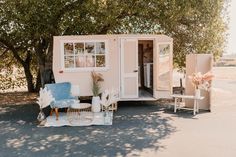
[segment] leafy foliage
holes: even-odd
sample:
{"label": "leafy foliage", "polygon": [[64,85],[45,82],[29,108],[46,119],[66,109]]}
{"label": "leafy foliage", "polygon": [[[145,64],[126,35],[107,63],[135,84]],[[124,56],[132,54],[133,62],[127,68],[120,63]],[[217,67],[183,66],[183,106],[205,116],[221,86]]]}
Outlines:
{"label": "leafy foliage", "polygon": [[[12,67],[8,67],[7,69],[1,71],[0,76],[0,82],[3,82],[0,85],[0,91],[2,92],[6,92],[14,90],[22,89],[23,87],[23,90],[26,86],[26,83],[24,75],[22,69],[16,69],[13,65]],[[15,71],[16,70],[18,71]]]}
{"label": "leafy foliage", "polygon": [[[110,34],[125,33],[146,33],[157,34],[161,33],[173,37],[174,41],[174,60],[176,67],[181,68],[185,67],[185,55],[191,53],[213,53],[215,57],[221,56],[224,48],[226,34],[227,24],[224,18],[227,17],[226,10],[230,0],[146,0],[95,0],[40,0],[2,0],[0,3],[0,40],[1,46],[7,47],[13,55],[9,55],[10,59],[12,57],[16,58],[18,63],[24,68],[27,81],[28,89],[36,87],[35,82],[42,81],[42,86],[44,81],[43,76],[43,72],[47,69],[52,67],[52,54],[53,36],[62,35]],[[31,77],[40,74],[36,81]],[[0,64],[5,63],[1,59]]]}
{"label": "leafy foliage", "polygon": [[5,52],[0,53],[1,58],[0,67],[0,92],[5,92],[19,89],[20,88],[26,88],[26,83],[24,75],[23,69],[18,67],[19,64],[15,61],[17,60],[12,59],[11,53],[7,53],[7,51],[3,51]]}

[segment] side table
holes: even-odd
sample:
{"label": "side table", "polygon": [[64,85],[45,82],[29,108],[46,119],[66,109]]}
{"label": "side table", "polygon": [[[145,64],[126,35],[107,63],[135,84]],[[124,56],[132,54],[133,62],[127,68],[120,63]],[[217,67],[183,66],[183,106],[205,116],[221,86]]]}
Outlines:
{"label": "side table", "polygon": [[[199,111],[199,106],[198,101],[204,99],[204,97],[200,96],[201,97],[197,97],[192,95],[181,95],[175,94],[170,96],[173,97],[175,100],[174,107],[174,111],[176,114],[177,109],[184,109],[189,110],[193,110],[193,115],[195,115],[197,111],[198,113]],[[193,109],[192,108],[180,107],[178,99],[179,100],[181,99],[192,99],[194,100],[194,104]]]}
{"label": "side table", "polygon": [[72,104],[71,105],[68,109],[67,112],[67,117],[69,122],[72,123],[72,121],[76,120],[77,121],[81,118],[80,116],[81,112],[91,112],[91,104],[89,103],[82,103],[76,102]]}

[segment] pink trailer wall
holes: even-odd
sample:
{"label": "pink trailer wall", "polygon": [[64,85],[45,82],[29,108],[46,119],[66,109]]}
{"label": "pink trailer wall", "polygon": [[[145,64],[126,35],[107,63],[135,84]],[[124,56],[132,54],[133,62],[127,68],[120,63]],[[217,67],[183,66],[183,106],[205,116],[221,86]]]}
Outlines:
{"label": "pink trailer wall", "polygon": [[158,42],[172,42],[172,38],[164,35],[90,35],[84,36],[54,36],[53,55],[53,70],[56,82],[64,82],[68,81],[75,85],[79,85],[80,89],[80,96],[88,96],[92,95],[91,88],[91,69],[89,70],[76,69],[70,70],[63,68],[63,63],[62,65],[63,59],[63,42],[76,41],[80,40],[83,41],[97,41],[102,40],[106,41],[107,57],[108,65],[107,69],[95,70],[95,71],[103,74],[104,78],[104,82],[102,82],[102,90],[107,89],[113,89],[120,91],[120,38],[135,38],[139,40],[154,40]]}
{"label": "pink trailer wall", "polygon": [[[83,96],[87,96],[92,95],[91,88],[91,71],[75,70],[69,70],[63,69],[62,64],[63,58],[61,46],[61,41],[86,40],[107,40],[108,44],[107,46],[108,58],[108,64],[109,66],[107,70],[100,71],[96,71],[103,74],[104,78],[104,82],[102,82],[102,88],[104,89],[108,88],[109,89],[111,88],[118,89],[119,85],[119,62],[118,58],[119,58],[117,43],[117,38],[113,36],[59,36],[55,36],[54,39],[53,61],[53,69],[56,82],[66,82],[66,81],[70,82],[75,85],[79,85],[80,89],[80,95]],[[62,69],[63,73],[59,73]]]}

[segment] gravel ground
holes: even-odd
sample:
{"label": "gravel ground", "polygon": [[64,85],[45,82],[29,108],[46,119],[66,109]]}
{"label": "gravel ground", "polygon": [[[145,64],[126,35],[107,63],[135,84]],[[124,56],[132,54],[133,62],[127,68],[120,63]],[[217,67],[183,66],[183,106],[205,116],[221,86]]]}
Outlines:
{"label": "gravel ground", "polygon": [[187,111],[179,111],[175,115],[169,105],[164,106],[156,102],[123,102],[119,104],[119,109],[114,116],[114,124],[110,126],[69,127],[47,128],[38,128],[35,120],[39,109],[36,104],[22,105],[0,105],[0,156],[6,157],[11,156],[78,156],[136,156],[181,157],[186,156],[197,157],[201,156],[208,157],[236,157],[236,127],[235,123],[236,119],[236,99],[235,95],[236,91],[236,68],[214,68],[215,78],[213,82],[212,97],[212,112],[202,112],[192,117],[192,113]]}
{"label": "gravel ground", "polygon": [[165,147],[158,142],[162,139],[167,138],[177,129],[169,124],[170,118],[160,116],[160,112],[166,111],[170,113],[173,112],[156,104],[135,102],[124,102],[119,105],[119,109],[115,114],[113,124],[112,126],[100,126],[78,127],[59,127],[43,128],[37,127],[36,118],[38,111],[37,105],[31,105],[5,106],[1,108],[0,117],[0,156],[7,157],[22,156],[27,157],[35,156],[33,157],[50,156],[83,156],[87,157],[91,156],[117,156],[138,155],[143,149],[151,149],[156,151]]}
{"label": "gravel ground", "polygon": [[2,93],[0,91],[0,106],[7,105],[18,105],[33,104],[31,103],[36,102],[36,99],[38,95],[37,93],[20,92],[16,92]]}
{"label": "gravel ground", "polygon": [[160,144],[167,146],[163,149],[160,149],[157,153],[151,152],[146,156],[153,156],[158,155],[158,157],[170,157],[174,156],[178,157],[185,156],[197,157],[201,156],[208,157],[236,157],[236,127],[235,123],[236,119],[236,94],[236,67],[218,67],[212,69],[215,76],[213,83],[212,94],[212,113],[201,113],[191,118],[182,116],[182,113],[178,113],[175,115],[166,115],[173,120],[169,123],[176,128],[176,132],[175,132],[168,138],[161,140]]}

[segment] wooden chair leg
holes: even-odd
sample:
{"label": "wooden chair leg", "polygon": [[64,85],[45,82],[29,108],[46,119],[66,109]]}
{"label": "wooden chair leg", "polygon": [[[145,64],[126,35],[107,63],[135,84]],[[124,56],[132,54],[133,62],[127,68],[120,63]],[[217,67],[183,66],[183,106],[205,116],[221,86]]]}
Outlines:
{"label": "wooden chair leg", "polygon": [[112,104],[112,109],[113,111],[117,111],[117,102],[116,102]]}
{"label": "wooden chair leg", "polygon": [[59,116],[58,109],[59,108],[55,108],[56,119],[57,121]]}
{"label": "wooden chair leg", "polygon": [[116,101],[115,106],[115,111],[117,111],[118,106]]}
{"label": "wooden chair leg", "polygon": [[54,111],[53,107],[50,112],[50,116],[54,115],[53,114],[53,109]]}

